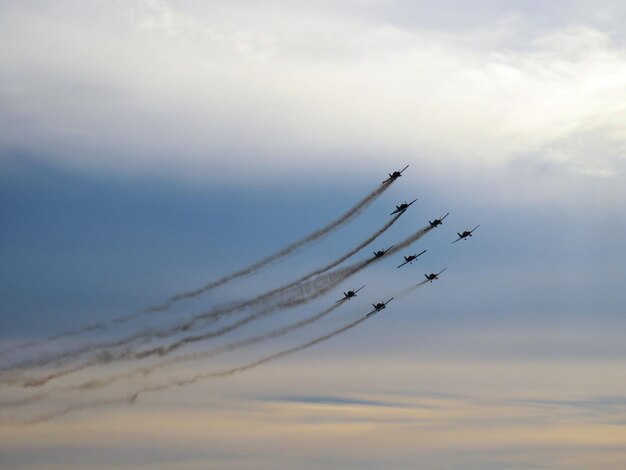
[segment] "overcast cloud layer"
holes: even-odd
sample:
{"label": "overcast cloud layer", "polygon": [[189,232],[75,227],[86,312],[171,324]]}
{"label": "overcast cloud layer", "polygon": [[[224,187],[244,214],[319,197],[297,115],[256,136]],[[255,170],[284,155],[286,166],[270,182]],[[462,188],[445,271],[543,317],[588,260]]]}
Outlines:
{"label": "overcast cloud layer", "polygon": [[624,10],[619,2],[574,2],[540,9],[531,1],[520,7],[504,2],[473,2],[445,7],[426,3],[379,1],[310,2],[82,1],[5,2],[0,8],[0,146],[43,155],[65,165],[125,171],[175,172],[184,176],[203,175],[245,167],[274,173],[277,164],[288,173],[315,166],[325,159],[344,168],[353,165],[378,168],[392,156],[405,159],[428,157],[440,163],[484,165],[494,170],[522,160],[596,178],[615,178],[623,170],[626,100],[626,46],[620,31]]}

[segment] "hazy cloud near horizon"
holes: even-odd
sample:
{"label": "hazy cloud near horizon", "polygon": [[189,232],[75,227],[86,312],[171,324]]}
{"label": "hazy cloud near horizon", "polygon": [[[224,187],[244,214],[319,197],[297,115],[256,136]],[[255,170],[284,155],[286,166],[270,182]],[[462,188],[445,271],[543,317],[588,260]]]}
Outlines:
{"label": "hazy cloud near horizon", "polygon": [[[446,168],[451,164],[484,168],[497,174],[529,164],[535,173],[553,169],[562,173],[610,180],[622,174],[625,154],[626,46],[619,29],[624,12],[619,2],[608,2],[600,9],[590,2],[573,2],[560,10],[549,8],[541,21],[539,12],[504,2],[475,2],[475,9],[437,6],[428,3],[360,1],[310,3],[302,2],[170,2],[157,0],[84,2],[61,0],[0,5],[0,98],[1,147],[39,154],[61,165],[127,172],[172,172],[186,177],[245,166],[266,176],[279,167],[288,174],[327,161],[344,168],[357,164],[365,168],[388,166],[389,159],[430,158],[432,166]],[[426,15],[434,18],[430,25],[419,20]]]}
{"label": "hazy cloud near horizon", "polygon": [[543,361],[473,361],[458,356],[449,361],[417,358],[413,355],[378,357],[371,354],[360,357],[319,360],[316,352],[226,381],[212,381],[164,394],[145,396],[133,407],[97,409],[64,421],[61,434],[58,422],[43,423],[18,432],[0,426],[0,445],[7,468],[55,469],[67,465],[68,457],[86,467],[119,468],[216,469],[244,469],[376,468],[405,469],[417,465],[446,469],[569,469],[578,468],[621,469],[625,455],[624,425],[626,413],[624,400],[623,365],[618,363]]}

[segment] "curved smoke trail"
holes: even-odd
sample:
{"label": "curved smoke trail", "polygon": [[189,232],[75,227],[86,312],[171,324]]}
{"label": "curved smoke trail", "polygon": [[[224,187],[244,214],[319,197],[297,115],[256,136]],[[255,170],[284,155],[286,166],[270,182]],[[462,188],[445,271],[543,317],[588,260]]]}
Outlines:
{"label": "curved smoke trail", "polygon": [[[95,365],[102,365],[121,360],[140,359],[154,355],[163,356],[188,343],[223,335],[256,319],[284,309],[293,308],[311,301],[325,294],[332,289],[339,283],[369,264],[373,260],[368,260],[353,264],[353,266],[334,271],[323,276],[323,279],[315,279],[306,286],[299,286],[300,295],[293,296],[277,304],[267,305],[260,311],[246,317],[233,324],[225,326],[215,331],[211,331],[203,335],[193,335],[178,340],[167,346],[162,346],[138,353],[129,348],[121,351],[114,351],[117,347],[128,346],[129,341],[125,339],[109,344],[108,349],[96,355],[77,365],[59,371],[55,371],[39,377],[25,377],[10,375],[1,378],[4,384],[29,388],[42,386],[54,379],[71,374]],[[143,344],[151,339],[171,336],[174,332],[187,331],[196,323],[208,317],[216,318],[223,314],[225,310],[214,309],[197,316],[182,324],[176,325],[160,332],[142,333]],[[70,352],[58,355],[51,360],[41,359],[35,365],[53,365],[57,367],[75,359],[77,355],[91,351],[85,348],[79,351],[75,350]],[[132,339],[137,339],[140,335],[136,335]]]}
{"label": "curved smoke trail", "polygon": [[[131,350],[115,354],[115,349],[126,347],[130,348],[133,342],[141,341],[135,347],[155,339],[163,339],[178,333],[188,331],[201,322],[206,321],[214,322],[227,314],[240,311],[246,308],[255,307],[268,311],[275,311],[302,305],[326,293],[347,278],[367,265],[371,260],[367,260],[321,275],[316,278],[292,287],[280,296],[275,296],[277,290],[266,293],[244,302],[239,302],[211,309],[196,315],[189,319],[161,329],[156,328],[145,330],[125,338],[103,343],[90,344],[54,355],[36,358],[20,363],[0,378],[1,382],[9,385],[18,384],[22,380],[15,375],[15,368],[31,368],[41,366],[49,366],[58,367],[81,358],[84,354],[100,351],[89,361],[93,364],[104,364],[121,358],[128,357],[132,354]],[[35,379],[30,381],[29,386],[35,386],[42,385],[46,380]],[[50,374],[56,377],[68,374],[55,372]]]}
{"label": "curved smoke trail", "polygon": [[[321,296],[333,288],[338,284],[371,264],[377,262],[383,258],[374,258],[355,263],[351,266],[327,273],[307,282],[292,287],[292,292],[287,292],[286,297],[273,304],[266,304],[265,308],[271,312],[301,305]],[[51,380],[96,364],[103,364],[122,359],[140,359],[153,355],[165,355],[190,342],[194,342],[197,338],[208,339],[202,335],[193,335],[176,341],[168,346],[163,346],[139,353],[135,353],[133,349],[119,353],[107,351],[81,365],[62,371],[53,372],[47,376],[31,379],[17,379],[13,377],[3,378],[3,383],[13,385],[27,384],[31,387],[43,385]],[[165,338],[182,331],[187,331],[194,327],[198,322],[206,320],[217,320],[224,315],[251,305],[263,305],[274,291],[269,292],[242,304],[238,304],[230,307],[213,309],[195,316],[190,319],[163,330],[154,330],[137,334],[107,345],[106,348],[111,349],[129,344],[134,340],[141,338],[145,342],[157,338]],[[79,351],[68,352],[51,359],[45,357],[33,365],[59,365],[59,361],[72,360],[78,355],[93,351],[95,348],[86,347]],[[389,250],[386,254],[393,254],[410,245],[432,230],[432,226],[428,225],[412,234]],[[33,367],[32,363],[27,367]],[[210,332],[207,336],[214,334]]]}
{"label": "curved smoke trail", "polygon": [[79,385],[64,388],[64,390],[89,390],[103,387],[122,379],[129,379],[138,375],[147,376],[163,368],[182,363],[191,361],[207,359],[226,352],[230,352],[268,340],[283,336],[293,331],[297,330],[314,323],[325,317],[341,306],[341,304],[336,304],[316,314],[261,335],[254,336],[241,340],[232,342],[210,350],[178,356],[151,366],[140,368],[121,374],[114,375],[103,379],[95,379]]}
{"label": "curved smoke trail", "polygon": [[[93,379],[77,385],[71,385],[50,390],[28,397],[4,403],[0,403],[0,407],[16,407],[28,405],[42,400],[48,397],[55,391],[87,391],[102,388],[121,380],[130,379],[139,375],[144,376],[150,375],[158,370],[182,363],[207,359],[226,352],[230,352],[282,336],[318,321],[331,313],[344,303],[335,304],[320,312],[303,319],[265,333],[229,343],[209,350],[197,352],[175,357],[150,366],[142,367],[126,372],[112,375],[103,379]],[[423,286],[427,282],[421,282],[390,295],[397,299],[401,298],[413,292]]]}
{"label": "curved smoke trail", "polygon": [[[150,313],[162,312],[168,310],[173,304],[183,300],[197,297],[234,280],[251,274],[272,263],[291,254],[300,248],[325,236],[350,221],[366,208],[388,189],[394,180],[381,185],[362,199],[355,205],[339,217],[325,226],[269,256],[242,269],[222,277],[199,288],[173,295],[163,303],[126,315],[104,323],[94,324],[51,336],[44,341],[48,342],[97,330],[104,330],[111,326],[125,323]],[[41,342],[34,341],[11,346],[0,351],[0,355],[38,345]]]}
{"label": "curved smoke trail", "polygon": [[279,251],[245,268],[225,276],[217,280],[207,284],[200,288],[186,292],[180,293],[173,296],[162,304],[146,309],[146,311],[155,312],[164,310],[168,308],[175,302],[185,299],[194,298],[215,288],[225,284],[233,280],[250,274],[277,260],[290,254],[299,248],[324,236],[348,222],[368,206],[385,191],[390,187],[391,182],[381,185],[344,214],[326,226],[291,244]]}
{"label": "curved smoke trail", "polygon": [[84,404],[76,405],[72,405],[60,410],[54,411],[48,414],[42,415],[32,420],[23,422],[21,424],[34,424],[46,421],[69,414],[76,411],[114,404],[126,403],[131,404],[135,402],[140,395],[158,392],[173,388],[182,387],[196,383],[200,381],[212,378],[223,378],[238,374],[255,368],[272,361],[295,353],[306,349],[328,340],[349,330],[357,326],[368,319],[366,315],[350,322],[335,330],[300,345],[287,349],[278,352],[246,364],[224,370],[199,374],[188,378],[175,380],[159,385],[141,387],[134,392],[124,397],[105,399]]}
{"label": "curved smoke trail", "polygon": [[234,341],[210,350],[178,356],[151,366],[137,368],[131,371],[112,375],[103,379],[93,379],[78,385],[71,385],[45,391],[33,396],[7,402],[0,402],[0,407],[16,407],[28,405],[43,400],[56,391],[82,391],[102,388],[120,380],[129,379],[139,375],[144,377],[164,368],[181,363],[210,358],[225,352],[229,352],[265,341],[286,335],[291,332],[314,323],[327,316],[343,304],[335,304],[330,307],[314,315],[263,334],[254,336],[238,341]]}
{"label": "curved smoke trail", "polygon": [[[194,325],[186,322],[171,328],[164,333],[160,333],[154,330],[145,330],[118,340],[88,344],[62,353],[58,353],[54,356],[49,355],[42,359],[35,359],[4,367],[0,371],[9,371],[18,368],[27,368],[51,364],[62,365],[66,359],[73,359],[83,354],[99,350],[119,348],[140,340],[144,344],[155,337],[162,338],[189,329]],[[314,277],[324,273],[337,266],[348,259],[375,240],[392,226],[400,217],[404,213],[400,213],[391,219],[379,229],[348,252],[332,262],[307,274],[296,280],[262,294],[252,299],[231,304],[213,309],[214,315],[219,316],[238,310],[256,305],[276,295],[293,288]],[[28,384],[23,386],[37,386],[45,384],[48,380],[43,381],[35,379],[16,379],[12,377],[0,376],[0,383],[13,385]],[[51,378],[61,377],[68,373],[56,373],[50,374]],[[74,372],[80,368],[74,368],[69,373]]]}

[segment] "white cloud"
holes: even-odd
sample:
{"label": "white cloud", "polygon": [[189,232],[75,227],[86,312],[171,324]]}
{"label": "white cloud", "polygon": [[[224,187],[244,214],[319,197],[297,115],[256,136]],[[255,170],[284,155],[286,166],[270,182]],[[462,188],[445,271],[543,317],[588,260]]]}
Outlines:
{"label": "white cloud", "polygon": [[[321,161],[342,169],[354,164],[387,168],[389,156],[435,156],[441,166],[460,165],[495,169],[530,155],[576,173],[611,178],[622,173],[626,91],[626,51],[605,32],[582,25],[561,26],[524,37],[519,12],[509,11],[498,24],[461,32],[413,28],[364,14],[352,15],[327,5],[323,11],[307,4],[271,2],[171,2],[152,0],[129,2],[82,2],[70,0],[0,7],[0,122],[5,130],[0,145],[41,153],[66,164],[195,174],[245,167],[271,171],[279,165],[287,172],[317,167]],[[385,2],[365,2],[361,10],[387,8]],[[606,150],[601,156],[594,151],[596,143]]]}

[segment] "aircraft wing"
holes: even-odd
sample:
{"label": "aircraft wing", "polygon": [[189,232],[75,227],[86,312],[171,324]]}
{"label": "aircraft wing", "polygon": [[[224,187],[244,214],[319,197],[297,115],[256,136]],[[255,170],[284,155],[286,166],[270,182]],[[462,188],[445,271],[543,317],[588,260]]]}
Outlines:
{"label": "aircraft wing", "polygon": [[453,244],[463,239],[465,237],[460,237],[458,238],[454,241],[451,243]]}
{"label": "aircraft wing", "polygon": [[365,285],[364,285],[355,291],[354,290],[355,295],[357,293],[365,287]]}
{"label": "aircraft wing", "polygon": [[366,316],[367,317],[368,317],[380,311],[377,309],[373,309],[373,310],[369,312]]}
{"label": "aircraft wing", "polygon": [[388,178],[381,183],[382,184],[384,184],[392,180],[394,178],[390,177]]}
{"label": "aircraft wing", "polygon": [[339,303],[344,301],[347,300],[347,297],[343,297],[345,298],[340,299],[334,303]]}
{"label": "aircraft wing", "polygon": [[394,298],[390,298],[389,300],[384,303],[386,307],[387,304],[393,300],[394,300]]}
{"label": "aircraft wing", "polygon": [[402,174],[403,172],[404,171],[410,166],[408,165],[407,165],[398,173]]}
{"label": "aircraft wing", "polygon": [[448,268],[444,268],[444,269],[440,271],[440,272],[435,275],[438,276],[446,270]]}
{"label": "aircraft wing", "polygon": [[393,214],[401,213],[407,210],[409,206],[410,206],[418,200],[419,199],[416,199],[407,204],[407,206],[401,209],[400,208],[396,208],[390,215],[395,215]]}
{"label": "aircraft wing", "polygon": [[397,266],[397,268],[404,266],[406,264],[416,260],[416,259],[427,251],[428,250],[424,250],[418,254],[414,255],[414,258],[408,261],[403,262],[401,265]]}
{"label": "aircraft wing", "polygon": [[478,225],[469,232],[472,233],[480,226],[480,224]]}
{"label": "aircraft wing", "polygon": [[449,212],[445,214],[440,220],[441,221],[443,221],[449,214]]}

